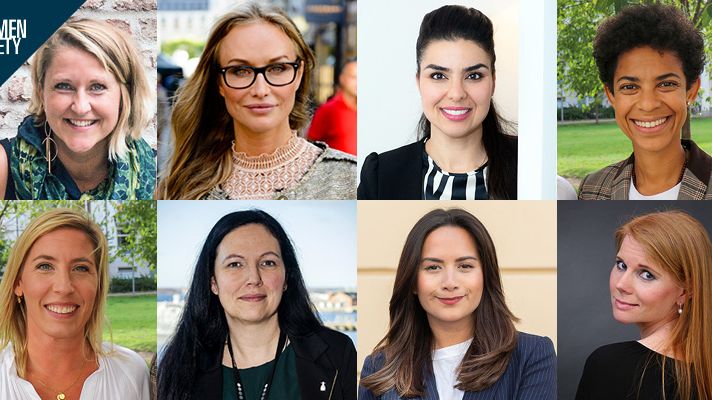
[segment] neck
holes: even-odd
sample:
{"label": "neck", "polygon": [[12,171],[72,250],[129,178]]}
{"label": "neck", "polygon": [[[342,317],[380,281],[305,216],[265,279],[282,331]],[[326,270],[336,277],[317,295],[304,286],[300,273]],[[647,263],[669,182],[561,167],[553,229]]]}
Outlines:
{"label": "neck", "polygon": [[27,347],[28,362],[27,367],[28,372],[33,373],[38,373],[46,379],[52,377],[56,377],[66,375],[76,376],[79,370],[91,360],[95,358],[95,355],[86,341],[83,336],[75,338],[63,339],[57,339],[46,336],[38,337],[39,335],[28,334]]}
{"label": "neck", "polygon": [[675,350],[670,342],[675,321],[675,317],[665,320],[647,324],[639,324],[640,334],[641,338],[639,342],[650,349],[656,352],[672,358],[677,358]]}
{"label": "neck", "polygon": [[472,318],[467,318],[460,321],[448,323],[434,321],[429,318],[429,323],[434,341],[434,349],[438,349],[464,342],[474,337],[474,322]]}
{"label": "neck", "polygon": [[471,134],[461,137],[451,137],[431,129],[431,138],[426,143],[426,150],[428,154],[435,162],[439,166],[446,171],[454,173],[463,173],[471,171],[483,165],[487,159],[487,155],[482,142],[482,126]]}
{"label": "neck", "polygon": [[347,106],[352,109],[355,110],[357,109],[357,96],[352,94],[341,91],[342,97]]}
{"label": "neck", "polygon": [[679,183],[683,166],[685,162],[685,152],[682,145],[672,147],[668,150],[653,153],[640,150],[635,151],[635,165],[636,188],[642,195],[652,195],[660,193],[670,189]]}
{"label": "neck", "polygon": [[67,148],[65,144],[57,137],[55,141],[57,145],[57,154],[63,165],[78,187],[83,192],[94,188],[100,184],[107,176],[109,167],[108,160],[108,137],[96,145],[90,150],[84,153],[76,153]]}
{"label": "neck", "polygon": [[[236,365],[241,369],[248,368],[261,365],[273,359],[275,354],[279,339],[280,331],[277,314],[265,322],[249,324],[234,320],[228,316],[228,321],[229,333]],[[223,356],[223,365],[232,366],[232,361],[226,347]]]}
{"label": "neck", "polygon": [[287,143],[292,136],[292,132],[290,128],[287,120],[277,128],[267,131],[261,132],[257,132],[235,125],[234,133],[235,139],[235,150],[239,152],[243,152],[250,156],[258,156],[264,154],[271,154],[279,147]]}

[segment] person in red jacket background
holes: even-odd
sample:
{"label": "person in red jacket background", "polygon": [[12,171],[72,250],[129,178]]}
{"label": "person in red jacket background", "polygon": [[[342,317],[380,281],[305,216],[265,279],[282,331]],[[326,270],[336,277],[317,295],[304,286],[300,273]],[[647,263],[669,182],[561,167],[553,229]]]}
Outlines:
{"label": "person in red jacket background", "polygon": [[339,75],[339,88],[336,94],[316,111],[308,131],[307,139],[315,141],[323,141],[331,147],[351,154],[356,155],[357,115],[357,62],[355,58],[346,61]]}

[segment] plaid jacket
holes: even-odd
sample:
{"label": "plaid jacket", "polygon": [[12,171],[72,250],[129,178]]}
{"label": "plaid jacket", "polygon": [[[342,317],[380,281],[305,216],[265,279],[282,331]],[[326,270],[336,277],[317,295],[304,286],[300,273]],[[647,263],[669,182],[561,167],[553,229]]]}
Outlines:
{"label": "plaid jacket", "polygon": [[[586,176],[581,183],[578,196],[578,200],[628,200],[634,162],[634,156],[632,153],[629,158]],[[712,184],[711,176],[712,170],[712,158],[702,150],[691,140],[682,140],[682,145],[687,151],[687,166],[683,175],[678,200],[712,200],[712,191],[707,190]]]}

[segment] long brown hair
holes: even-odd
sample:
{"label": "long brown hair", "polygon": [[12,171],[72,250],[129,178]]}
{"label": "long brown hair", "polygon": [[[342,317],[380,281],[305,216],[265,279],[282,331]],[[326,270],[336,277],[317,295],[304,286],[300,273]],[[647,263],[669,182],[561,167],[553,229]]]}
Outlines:
{"label": "long brown hair", "polygon": [[[648,214],[636,217],[619,228],[616,233],[616,243],[619,250],[625,236],[630,236],[643,247],[647,256],[657,265],[672,275],[673,279],[684,289],[687,296],[682,306],[682,312],[675,321],[670,337],[662,350],[676,355],[674,366],[679,400],[690,400],[696,389],[698,399],[712,399],[712,319],[709,315],[712,311],[712,246],[706,229],[700,222],[682,211],[666,211]],[[661,361],[665,372],[664,366],[667,359],[663,356]]]}
{"label": "long brown hair", "polygon": [[482,298],[474,313],[474,338],[459,368],[457,388],[464,391],[478,391],[493,385],[505,371],[517,342],[517,333],[513,324],[517,319],[508,308],[505,303],[494,244],[486,228],[476,217],[462,209],[437,209],[428,213],[417,222],[408,235],[399,262],[389,308],[390,320],[388,332],[374,349],[374,354],[380,353],[385,357],[381,370],[361,380],[362,385],[378,396],[393,388],[403,397],[421,396],[424,391],[423,372],[432,368],[433,336],[424,310],[414,292],[417,285],[417,271],[421,261],[423,244],[430,233],[436,229],[445,226],[453,226],[463,228],[471,235],[481,260],[484,281]]}
{"label": "long brown hair", "polygon": [[304,71],[295,97],[295,104],[289,116],[290,129],[297,130],[303,128],[309,120],[309,96],[311,76],[315,63],[315,58],[293,21],[279,8],[251,2],[225,15],[214,24],[193,76],[178,93],[171,120],[171,124],[175,147],[169,166],[159,184],[158,197],[164,199],[199,199],[207,195],[212,188],[228,179],[231,169],[231,142],[234,138],[233,121],[219,92],[218,83],[220,78],[218,57],[221,42],[233,28],[255,21],[263,21],[280,28],[293,43],[299,59],[303,60]]}

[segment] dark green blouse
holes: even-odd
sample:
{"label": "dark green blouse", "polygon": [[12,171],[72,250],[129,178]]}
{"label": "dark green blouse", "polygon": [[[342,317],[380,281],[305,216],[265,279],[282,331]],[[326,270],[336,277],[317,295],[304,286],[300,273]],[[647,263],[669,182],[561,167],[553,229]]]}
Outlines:
{"label": "dark green blouse", "polygon": [[[296,366],[295,352],[290,344],[279,357],[277,363],[274,377],[272,387],[269,391],[269,395],[268,399],[281,399],[300,400],[301,398]],[[259,366],[239,370],[240,375],[247,400],[259,400],[265,383],[267,382],[272,371],[272,367],[275,361],[271,361]],[[237,400],[236,385],[232,368],[222,365],[223,377],[223,400]]]}

